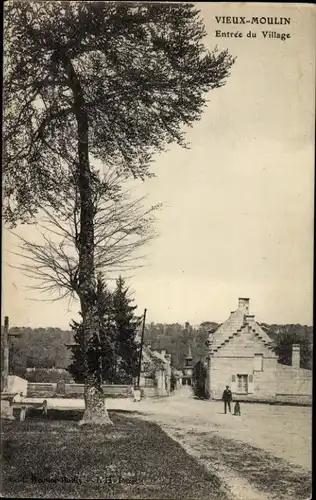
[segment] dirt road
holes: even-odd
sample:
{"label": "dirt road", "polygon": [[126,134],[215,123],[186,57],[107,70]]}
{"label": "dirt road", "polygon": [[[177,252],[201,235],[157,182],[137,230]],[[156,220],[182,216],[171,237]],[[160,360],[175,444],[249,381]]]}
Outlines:
{"label": "dirt road", "polygon": [[174,396],[154,401],[145,400],[135,405],[135,409],[142,412],[144,418],[158,422],[164,431],[180,443],[189,453],[197,458],[208,469],[216,472],[224,480],[233,500],[272,500],[280,499],[297,500],[310,498],[311,484],[311,408],[252,404],[242,404],[242,417],[235,417],[229,414],[224,414],[222,404],[218,402],[195,400],[186,388]]}

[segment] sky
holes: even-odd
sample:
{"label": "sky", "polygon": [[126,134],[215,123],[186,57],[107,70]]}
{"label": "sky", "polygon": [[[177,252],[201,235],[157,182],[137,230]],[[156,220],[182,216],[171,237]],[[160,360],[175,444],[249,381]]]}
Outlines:
{"label": "sky", "polygon": [[[311,7],[273,4],[218,4],[198,4],[207,32],[204,44],[211,50],[217,45],[220,50],[228,49],[237,58],[225,87],[210,92],[208,105],[202,117],[186,135],[191,147],[187,151],[173,144],[166,153],[159,156],[152,167],[157,177],[135,184],[136,193],[147,196],[147,204],[164,203],[155,226],[159,236],[146,247],[147,256],[144,267],[129,272],[128,281],[140,313],[147,307],[147,322],[189,322],[196,325],[206,320],[223,322],[237,306],[238,297],[250,297],[250,309],[258,321],[269,323],[292,323],[312,325],[313,261],[314,145],[315,100],[315,17]],[[4,228],[3,261],[2,315],[8,315],[12,326],[53,326],[67,329],[71,320],[77,317],[79,303],[42,301],[48,298],[26,288],[31,284],[21,272],[9,266],[17,263],[10,251],[14,239]],[[292,18],[290,26],[232,25],[217,23],[215,16],[279,16]],[[243,38],[214,37],[217,29],[232,32],[243,32]],[[290,34],[290,39],[263,38],[263,30]],[[29,239],[35,238],[36,226],[18,229]],[[258,34],[255,39],[246,36],[250,29]]]}

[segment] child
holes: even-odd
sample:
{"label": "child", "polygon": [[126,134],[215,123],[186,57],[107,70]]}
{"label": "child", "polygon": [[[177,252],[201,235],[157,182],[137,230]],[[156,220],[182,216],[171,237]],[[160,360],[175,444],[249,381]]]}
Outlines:
{"label": "child", "polygon": [[138,386],[135,386],[133,393],[134,398],[134,402],[139,402],[141,399],[141,394],[140,390]]}

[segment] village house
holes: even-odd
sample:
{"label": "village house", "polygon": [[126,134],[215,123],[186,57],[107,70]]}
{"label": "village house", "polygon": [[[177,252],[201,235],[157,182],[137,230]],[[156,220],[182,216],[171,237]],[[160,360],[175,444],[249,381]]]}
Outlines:
{"label": "village house", "polygon": [[230,317],[214,331],[210,332],[208,344],[207,373],[206,387],[211,399],[220,399],[226,385],[230,386],[234,399],[242,400],[304,402],[310,403],[312,392],[312,374],[310,370],[300,369],[300,345],[293,345],[292,358],[292,366],[280,365],[271,339],[255,320],[255,316],[249,312],[249,298],[239,298],[237,310],[231,312]]}
{"label": "village house", "polygon": [[148,344],[143,346],[140,379],[140,387],[144,395],[148,397],[153,396],[165,396],[170,395],[171,389],[171,355],[164,350],[159,351],[150,349],[152,347]]}

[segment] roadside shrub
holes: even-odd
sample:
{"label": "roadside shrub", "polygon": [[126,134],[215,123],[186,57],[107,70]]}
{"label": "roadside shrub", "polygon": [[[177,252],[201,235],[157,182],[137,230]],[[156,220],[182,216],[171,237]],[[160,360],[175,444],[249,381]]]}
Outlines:
{"label": "roadside shrub", "polygon": [[25,379],[29,381],[34,383],[38,382],[57,383],[63,381],[66,383],[73,383],[73,379],[69,372],[65,370],[59,371],[52,369],[36,369],[31,372],[25,372]]}

